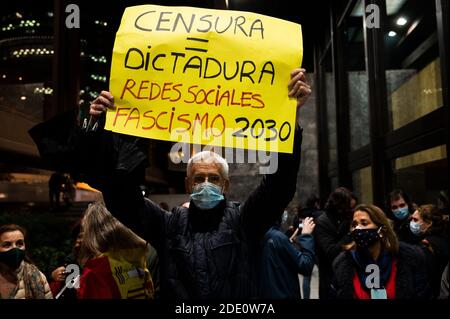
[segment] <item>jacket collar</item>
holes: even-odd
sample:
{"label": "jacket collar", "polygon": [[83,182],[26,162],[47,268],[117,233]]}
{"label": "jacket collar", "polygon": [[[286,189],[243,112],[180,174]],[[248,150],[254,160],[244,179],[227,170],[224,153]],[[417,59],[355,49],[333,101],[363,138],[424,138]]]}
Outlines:
{"label": "jacket collar", "polygon": [[223,199],[218,205],[211,209],[205,210],[198,208],[192,200],[190,201],[189,210],[189,223],[191,227],[194,232],[207,232],[216,229],[222,219],[226,205],[226,199]]}

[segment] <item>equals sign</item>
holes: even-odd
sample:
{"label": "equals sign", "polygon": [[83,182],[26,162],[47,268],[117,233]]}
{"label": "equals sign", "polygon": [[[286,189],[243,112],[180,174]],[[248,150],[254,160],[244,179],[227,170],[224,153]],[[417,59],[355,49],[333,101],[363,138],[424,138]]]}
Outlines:
{"label": "equals sign", "polygon": [[[198,38],[191,37],[187,37],[187,40],[195,41],[199,42],[208,43],[209,41],[209,40]],[[203,52],[208,52],[206,51],[208,50],[199,48],[191,47],[185,47],[185,50],[189,50]]]}

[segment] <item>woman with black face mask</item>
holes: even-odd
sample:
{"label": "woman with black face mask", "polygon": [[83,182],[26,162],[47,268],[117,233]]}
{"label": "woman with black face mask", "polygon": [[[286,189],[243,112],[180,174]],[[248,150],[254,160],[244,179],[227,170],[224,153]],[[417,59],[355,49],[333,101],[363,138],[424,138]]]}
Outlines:
{"label": "woman with black face mask", "polygon": [[334,275],[331,288],[331,295],[339,299],[428,299],[431,293],[428,276],[425,269],[425,257],[422,251],[416,247],[399,241],[388,220],[381,209],[373,205],[360,205],[355,208],[350,228],[350,235],[354,242],[346,246],[344,251],[333,261],[333,271]]}
{"label": "woman with black face mask", "polygon": [[28,261],[25,255],[25,239],[26,231],[20,226],[13,224],[0,226],[0,299],[53,299],[46,277],[39,271],[39,269]]}

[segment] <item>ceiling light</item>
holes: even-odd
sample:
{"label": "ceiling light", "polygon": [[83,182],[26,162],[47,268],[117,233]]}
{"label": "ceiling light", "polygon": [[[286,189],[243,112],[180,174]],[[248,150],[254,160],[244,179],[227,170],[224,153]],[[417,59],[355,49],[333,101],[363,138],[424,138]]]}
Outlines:
{"label": "ceiling light", "polygon": [[394,31],[389,31],[388,36],[390,37],[394,37],[398,34]]}
{"label": "ceiling light", "polygon": [[407,22],[407,20],[403,17],[401,17],[397,19],[396,24],[400,26],[404,26]]}

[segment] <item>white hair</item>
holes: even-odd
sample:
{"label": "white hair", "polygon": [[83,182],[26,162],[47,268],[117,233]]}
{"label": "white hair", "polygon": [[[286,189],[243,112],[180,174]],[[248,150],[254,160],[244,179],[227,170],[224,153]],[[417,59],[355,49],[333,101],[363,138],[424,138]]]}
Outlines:
{"label": "white hair", "polygon": [[220,165],[219,171],[223,178],[228,179],[228,175],[229,167],[227,161],[223,157],[216,153],[211,151],[203,151],[198,153],[197,153],[192,157],[189,160],[187,166],[187,177],[191,176],[194,162],[195,163],[201,162],[206,163],[215,163]]}

